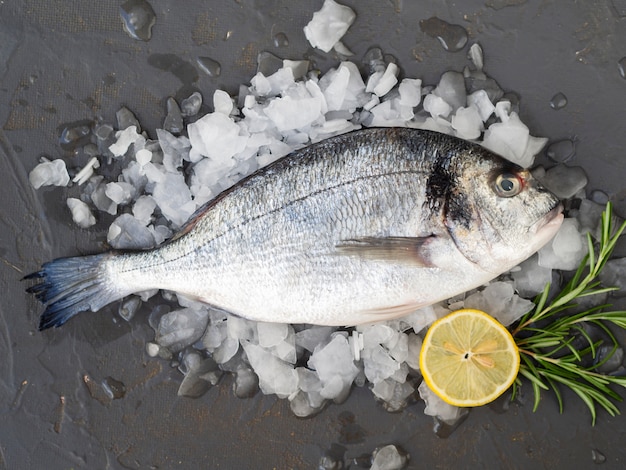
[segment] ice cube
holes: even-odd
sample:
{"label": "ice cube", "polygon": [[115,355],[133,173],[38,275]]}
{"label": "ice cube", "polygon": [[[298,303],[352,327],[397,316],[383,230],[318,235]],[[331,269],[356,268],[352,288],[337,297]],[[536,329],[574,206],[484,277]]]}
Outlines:
{"label": "ice cube", "polygon": [[515,290],[522,296],[528,298],[532,297],[543,291],[547,283],[552,282],[552,269],[538,265],[538,255],[534,255],[519,265],[521,269],[511,273],[514,283]]}
{"label": "ice cube", "polygon": [[454,111],[466,105],[466,98],[465,79],[461,73],[453,71],[448,71],[443,73],[437,86],[433,92],[434,95],[443,99],[451,108]]}
{"label": "ice cube", "polygon": [[546,268],[566,270],[572,270],[577,268],[582,259],[587,254],[587,244],[584,238],[580,233],[578,229],[579,224],[576,219],[566,218],[562,224],[554,238],[545,246],[539,250],[539,265]]}
{"label": "ice cube", "polygon": [[120,131],[116,132],[116,142],[109,146],[109,151],[116,157],[120,157],[126,154],[131,145],[138,144],[135,149],[142,148],[143,143],[145,143],[145,138],[140,134],[138,134],[136,125],[132,125]]}
{"label": "ice cube", "polygon": [[414,79],[404,78],[400,84],[398,88],[400,96],[400,102],[403,106],[416,107],[420,103],[421,99],[421,89],[422,79]]}
{"label": "ice cube", "polygon": [[432,94],[428,94],[424,99],[423,104],[424,110],[430,113],[433,118],[441,117],[446,118],[452,111],[452,107],[442,98],[436,95]]}
{"label": "ice cube", "polygon": [[370,382],[375,384],[391,376],[400,368],[400,364],[392,358],[387,350],[380,345],[376,345],[371,347],[365,347],[361,354],[363,361],[365,375]]}
{"label": "ice cube", "polygon": [[580,167],[570,167],[564,164],[560,164],[548,169],[545,175],[540,181],[543,185],[561,199],[566,199],[573,196],[587,185],[588,179],[584,170]]}
{"label": "ice cube", "polygon": [[495,110],[495,107],[489,98],[488,94],[483,90],[479,90],[467,96],[467,102],[468,106],[475,106],[478,111],[482,121],[485,122],[492,115]]}
{"label": "ice cube", "polygon": [[424,381],[423,381],[418,388],[419,394],[426,404],[424,412],[427,415],[436,417],[448,424],[452,425],[469,412],[467,408],[456,407],[445,402],[430,390]]}
{"label": "ice cube", "polygon": [[355,365],[353,361],[349,343],[346,337],[336,332],[328,344],[316,347],[308,362],[308,366],[316,371],[324,388],[329,385],[338,377],[342,380],[342,384],[346,387],[350,385],[360,370]]}
{"label": "ice cube", "polygon": [[108,243],[115,249],[145,249],[155,247],[155,240],[150,230],[146,227],[138,220],[129,214],[122,214],[110,225],[107,236]]}
{"label": "ice cube", "polygon": [[91,226],[95,225],[96,221],[88,205],[82,201],[78,199],[74,198],[68,198],[66,202],[71,212],[73,220],[79,227],[83,228],[87,228]]}
{"label": "ice cube", "polygon": [[471,308],[484,311],[495,318],[505,326],[510,325],[534,307],[534,303],[515,294],[512,283],[506,282],[498,281],[490,284],[483,290],[471,295],[464,300],[464,308]]}
{"label": "ice cube", "polygon": [[389,63],[385,71],[376,85],[373,90],[373,91],[377,96],[381,97],[387,94],[398,82],[397,77],[399,71],[398,66],[394,63]]}
{"label": "ice cube", "polygon": [[195,210],[195,205],[191,198],[191,194],[182,174],[166,173],[163,179],[155,184],[152,196],[161,210],[162,214],[176,226],[179,227],[184,223]]}
{"label": "ice cube", "polygon": [[530,136],[528,128],[519,118],[516,112],[512,112],[507,117],[505,122],[497,122],[491,125],[485,132],[483,140],[481,143],[484,147],[525,168],[532,166],[535,156],[547,142],[547,138],[539,138]]}
{"label": "ice cube", "polygon": [[620,258],[614,259],[608,261],[601,272],[599,277],[603,285],[607,287],[618,287],[620,291],[613,292],[612,295],[622,296],[626,295],[626,258]]}
{"label": "ice cube", "polygon": [[332,0],[325,0],[321,9],[313,14],[313,18],[304,28],[304,32],[307,39],[312,46],[320,49],[328,53],[345,34],[350,26],[353,22],[356,16],[354,12],[351,8],[339,4]]}
{"label": "ice cube", "polygon": [[112,201],[119,205],[122,204],[127,204],[131,201],[135,194],[135,188],[130,183],[122,182],[113,182],[106,184],[105,195]]}
{"label": "ice cube", "polygon": [[34,189],[38,189],[43,186],[67,186],[70,180],[64,160],[57,159],[56,160],[48,161],[39,164],[29,173],[29,180]]}
{"label": "ice cube", "polygon": [[156,341],[161,347],[165,347],[174,352],[179,351],[199,340],[203,335],[208,323],[209,314],[207,309],[185,308],[168,313],[164,315],[160,319],[156,336]]}
{"label": "ice cube", "polygon": [[202,96],[199,92],[195,92],[187,98],[182,101],[181,106],[181,113],[183,117],[188,117],[195,116],[200,110],[202,103]]}
{"label": "ice cube", "polygon": [[230,115],[233,110],[234,104],[232,99],[228,93],[222,90],[215,90],[213,97],[213,101],[214,111],[217,113],[221,113],[227,116]]}
{"label": "ice cube", "polygon": [[322,101],[318,98],[311,97],[311,98],[294,99],[289,96],[273,99],[265,109],[265,113],[271,120],[280,132],[296,129],[301,129],[319,120],[323,119],[322,112]]}
{"label": "ice cube", "polygon": [[308,328],[298,331],[295,335],[295,341],[297,346],[305,349],[311,352],[319,345],[327,341],[330,336],[337,328],[329,326],[309,326]]}
{"label": "ice cube", "polygon": [[175,134],[179,134],[183,129],[183,121],[181,111],[179,105],[173,97],[169,97],[167,100],[167,115],[165,119],[163,124],[163,128],[168,131]]}
{"label": "ice cube", "polygon": [[393,445],[387,445],[383,447],[375,450],[372,455],[372,464],[369,470],[400,470],[406,467],[408,460],[408,455]]}
{"label": "ice cube", "polygon": [[451,119],[452,126],[457,132],[457,136],[464,139],[477,139],[480,135],[484,128],[480,114],[477,108],[473,106],[470,106],[466,108],[462,107],[458,109]]}
{"label": "ice cube", "polygon": [[230,158],[244,149],[248,140],[247,136],[240,135],[240,127],[229,117],[221,113],[210,113],[193,123],[188,125],[188,133],[192,151],[220,162]]}
{"label": "ice cube", "polygon": [[280,398],[286,398],[298,391],[298,375],[293,366],[279,359],[260,346],[246,341],[245,340],[242,344],[250,364],[259,378],[259,385],[264,394],[275,394]]}
{"label": "ice cube", "polygon": [[133,206],[132,210],[134,217],[142,223],[147,226],[151,221],[151,217],[156,207],[156,202],[152,196],[146,195],[141,195],[136,201]]}

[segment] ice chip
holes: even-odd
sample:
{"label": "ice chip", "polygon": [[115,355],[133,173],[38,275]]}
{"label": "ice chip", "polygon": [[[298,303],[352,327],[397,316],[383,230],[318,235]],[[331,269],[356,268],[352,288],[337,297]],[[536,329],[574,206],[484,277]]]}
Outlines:
{"label": "ice chip", "polygon": [[350,26],[353,22],[356,16],[353,10],[346,6],[341,5],[332,0],[325,0],[321,10],[314,13],[312,19],[304,28],[304,32],[307,39],[312,46],[320,49],[328,53],[345,34]]}
{"label": "ice chip", "polygon": [[534,303],[529,300],[520,297],[514,293],[514,289],[512,283],[497,281],[490,284],[483,290],[471,295],[464,300],[464,307],[480,310],[485,312],[492,316],[505,326],[510,325],[534,307]]}
{"label": "ice chip", "polygon": [[564,164],[560,164],[548,169],[544,177],[540,179],[541,183],[558,197],[562,199],[570,198],[587,185],[588,179],[584,170],[580,167],[570,167]]}
{"label": "ice chip", "polygon": [[96,221],[87,204],[80,200],[75,198],[68,198],[66,202],[71,212],[73,220],[79,227],[83,228],[87,228],[91,226],[95,225]]}
{"label": "ice chip", "polygon": [[562,224],[554,238],[545,246],[539,250],[539,265],[546,268],[566,270],[575,270],[587,252],[587,244],[583,237],[578,230],[579,225],[576,219],[566,218]]}
{"label": "ice chip", "polygon": [[208,323],[208,309],[202,309],[186,308],[168,313],[162,316],[159,322],[156,338],[156,342],[162,347],[166,347],[173,352],[177,352],[199,340],[203,335]]}
{"label": "ice chip", "polygon": [[195,205],[191,199],[191,194],[182,174],[166,173],[162,181],[156,182],[152,195],[164,216],[174,224],[179,227],[184,223],[195,210]]}
{"label": "ice chip", "polygon": [[420,103],[421,99],[421,86],[422,82],[421,79],[414,79],[404,78],[398,88],[400,96],[400,103],[405,106],[414,107]]}
{"label": "ice chip", "polygon": [[383,447],[376,449],[372,455],[372,464],[369,470],[401,470],[408,464],[408,456],[404,451],[400,451],[395,445],[387,445]]}
{"label": "ice chip", "polygon": [[316,347],[308,362],[308,366],[316,371],[324,387],[331,383],[337,375],[340,377],[343,383],[347,385],[352,383],[359,371],[353,361],[349,343],[346,337],[342,334],[334,333],[334,335],[328,344]]}
{"label": "ice chip", "polygon": [[428,387],[425,382],[422,382],[418,388],[419,393],[421,397],[426,403],[426,407],[424,413],[431,416],[436,417],[448,424],[453,425],[458,420],[462,418],[468,411],[466,408],[461,408],[450,405],[445,402],[431,391]]}
{"label": "ice chip", "polygon": [[466,106],[466,98],[465,79],[461,73],[453,71],[448,71],[442,75],[438,84],[433,93],[434,95],[439,97],[449,104],[453,111],[455,111],[461,107]]}
{"label": "ice chip", "polygon": [[372,91],[379,97],[386,95],[398,82],[397,77],[399,71],[398,66],[394,63],[389,63],[385,71]]}
{"label": "ice chip", "polygon": [[488,94],[483,90],[479,90],[467,96],[467,102],[468,106],[474,106],[478,110],[481,120],[484,122],[495,112],[495,107],[489,98]]}
{"label": "ice chip", "polygon": [[281,132],[296,129],[301,129],[313,123],[322,117],[322,105],[319,99],[315,98],[305,98],[297,100],[287,96],[282,98],[278,98],[270,102],[265,110],[265,114],[273,121],[277,129]]}
{"label": "ice chip", "polygon": [[298,391],[298,374],[291,364],[282,361],[260,346],[249,342],[241,342],[246,353],[249,362],[255,372],[259,378],[259,385],[264,394],[275,394],[280,398],[286,398]]}
{"label": "ice chip", "polygon": [[552,282],[552,269],[538,265],[538,255],[534,255],[519,265],[520,269],[511,273],[514,283],[515,290],[523,297],[532,297],[543,291],[547,283]]}
{"label": "ice chip", "polygon": [[484,128],[480,114],[477,108],[473,106],[470,106],[466,108],[462,107],[458,109],[451,119],[452,126],[456,131],[458,137],[470,140],[477,139]]}
{"label": "ice chip", "polygon": [[185,99],[181,102],[181,115],[184,117],[188,117],[195,116],[200,110],[202,103],[202,96],[199,92],[195,92],[191,95]]}
{"label": "ice chip", "polygon": [[433,118],[441,117],[446,118],[452,111],[452,107],[442,98],[433,94],[428,94],[424,99],[423,104],[424,110],[430,113]]}
{"label": "ice chip", "polygon": [[129,214],[122,214],[113,222],[109,228],[107,239],[108,243],[115,249],[145,249],[154,247],[156,245],[154,237],[150,230],[141,222]]}
{"label": "ice chip", "polygon": [[279,323],[275,323],[259,322],[257,326],[259,345],[266,348],[274,347],[283,341],[287,337],[289,330],[287,324]]}
{"label": "ice chip", "polygon": [[213,97],[213,103],[215,112],[223,114],[227,116],[230,115],[233,110],[234,104],[232,99],[228,93],[222,90],[215,90]]}
{"label": "ice chip", "polygon": [[29,174],[29,180],[34,189],[38,189],[43,186],[67,186],[70,180],[64,161],[60,159],[39,163]]}
{"label": "ice chip", "polygon": [[124,182],[111,182],[106,185],[105,193],[107,197],[117,204],[128,204],[132,199],[135,193],[135,189],[131,184]]}
{"label": "ice chip", "polygon": [[109,149],[115,157],[120,157],[126,154],[130,146],[136,143],[141,143],[145,142],[145,138],[137,132],[137,127],[133,125],[128,127],[121,131],[116,132],[116,142],[108,147]]}
{"label": "ice chip", "polygon": [[218,161],[222,161],[230,158],[244,149],[246,145],[248,137],[240,135],[240,127],[229,117],[221,113],[212,113],[206,115],[195,122],[188,125],[188,133],[190,142],[192,149],[202,155]]}

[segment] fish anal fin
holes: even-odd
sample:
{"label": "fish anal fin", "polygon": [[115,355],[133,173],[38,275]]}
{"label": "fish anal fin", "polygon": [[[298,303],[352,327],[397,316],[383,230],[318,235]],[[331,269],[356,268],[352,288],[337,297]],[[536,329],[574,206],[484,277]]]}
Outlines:
{"label": "fish anal fin", "polygon": [[377,307],[365,310],[362,313],[370,318],[378,318],[379,320],[396,318],[405,316],[423,307],[423,303],[411,302],[409,303],[401,304],[381,307]]}
{"label": "fish anal fin", "polygon": [[392,262],[393,263],[411,264],[424,267],[433,267],[428,255],[428,244],[434,240],[435,236],[431,235],[424,237],[367,237],[345,240],[337,245],[337,249],[341,254],[357,256],[367,259]]}

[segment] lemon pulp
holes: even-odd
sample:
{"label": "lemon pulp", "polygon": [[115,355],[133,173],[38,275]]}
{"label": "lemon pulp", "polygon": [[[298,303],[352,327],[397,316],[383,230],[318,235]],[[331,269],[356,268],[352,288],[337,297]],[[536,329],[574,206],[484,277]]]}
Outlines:
{"label": "lemon pulp", "polygon": [[420,367],[424,380],[429,388],[444,401],[452,405],[463,407],[472,407],[484,405],[494,400],[508,389],[514,381],[519,371],[520,359],[518,348],[513,338],[506,328],[491,316],[481,311],[472,309],[463,309],[452,313],[436,321],[429,329],[424,339],[420,356]]}

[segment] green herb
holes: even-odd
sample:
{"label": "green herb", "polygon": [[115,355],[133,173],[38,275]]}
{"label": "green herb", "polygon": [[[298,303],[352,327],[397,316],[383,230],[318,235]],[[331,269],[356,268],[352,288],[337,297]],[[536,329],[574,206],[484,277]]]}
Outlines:
{"label": "green herb", "polygon": [[[522,318],[512,332],[521,355],[520,375],[530,381],[534,394],[534,411],[538,407],[542,390],[553,390],[562,413],[563,400],[558,386],[567,386],[580,397],[590,410],[593,424],[595,424],[597,406],[604,408],[612,417],[620,413],[615,401],[621,401],[621,397],[612,389],[611,384],[626,387],[626,376],[613,376],[598,372],[597,367],[608,360],[620,346],[609,327],[610,323],[626,330],[626,311],[606,311],[611,305],[600,305],[583,311],[567,314],[577,306],[578,299],[617,290],[615,287],[603,287],[597,279],[609,258],[620,236],[626,228],[626,222],[613,232],[611,203],[602,214],[600,239],[595,249],[593,238],[588,234],[588,252],[573,277],[554,298],[548,302],[550,284],[535,300],[535,308]],[[599,363],[589,366],[584,364],[597,361],[601,340],[594,341],[584,328],[585,324],[593,324],[603,330],[612,345],[612,351]],[[576,338],[585,342],[584,348],[573,345]],[[513,397],[521,383],[519,376],[513,389]]]}

